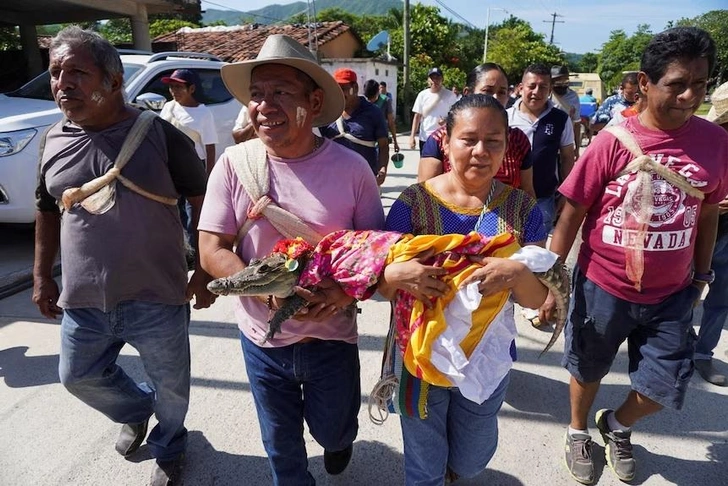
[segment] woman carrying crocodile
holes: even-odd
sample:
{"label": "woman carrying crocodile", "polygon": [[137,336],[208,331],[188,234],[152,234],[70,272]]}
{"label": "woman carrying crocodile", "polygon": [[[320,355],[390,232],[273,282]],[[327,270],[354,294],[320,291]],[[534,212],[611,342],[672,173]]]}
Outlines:
{"label": "woman carrying crocodile", "polygon": [[[385,225],[388,230],[416,234],[465,234],[473,230],[490,237],[510,233],[520,245],[542,245],[545,239],[540,212],[534,200],[524,192],[502,184],[494,178],[502,162],[507,144],[507,116],[502,106],[492,96],[478,94],[465,97],[452,106],[447,118],[446,148],[453,170],[407,188],[392,206]],[[442,485],[446,480],[475,476],[481,472],[495,453],[498,438],[497,415],[503,401],[515,352],[513,341],[515,330],[512,305],[509,301],[491,322],[474,353],[482,352],[481,343],[490,339],[489,345],[502,349],[495,367],[487,366],[491,371],[480,377],[466,399],[462,387],[437,386],[415,377],[403,365],[398,373],[400,394],[390,408],[400,414],[404,443],[406,485]],[[484,266],[471,275],[460,287],[475,282],[483,298],[505,290],[510,291],[511,299],[525,307],[539,308],[548,293],[546,289],[527,266],[514,258],[483,258],[481,262]],[[441,297],[447,289],[441,279],[442,269],[421,264],[421,259],[387,265],[378,290],[389,299],[398,290],[404,290],[426,303],[433,297]],[[398,342],[393,351],[401,363],[403,342]]]}

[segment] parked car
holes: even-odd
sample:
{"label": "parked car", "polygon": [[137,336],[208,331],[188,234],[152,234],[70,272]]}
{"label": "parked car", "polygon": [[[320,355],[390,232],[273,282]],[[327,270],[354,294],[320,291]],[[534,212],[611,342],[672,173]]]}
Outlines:
{"label": "parked car", "polygon": [[[15,91],[0,95],[0,223],[30,223],[34,222],[36,183],[40,142],[46,130],[62,117],[50,91],[50,74],[46,71]],[[213,113],[219,140],[215,150],[218,155],[228,146],[234,144],[230,133],[242,105],[226,90],[220,75],[220,69],[225,63],[208,54],[183,52],[147,53],[119,51],[124,68],[125,90],[127,98],[130,102],[146,109],[161,110],[164,99],[171,100],[167,84],[161,82],[162,77],[169,76],[175,69],[184,68],[196,71],[201,79],[201,94],[200,101],[209,107]]]}

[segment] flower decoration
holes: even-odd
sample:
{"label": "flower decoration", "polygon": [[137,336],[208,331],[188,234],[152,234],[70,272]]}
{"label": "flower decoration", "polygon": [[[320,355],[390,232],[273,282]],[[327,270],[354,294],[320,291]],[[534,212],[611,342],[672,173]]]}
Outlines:
{"label": "flower decoration", "polygon": [[299,259],[304,258],[309,258],[312,254],[314,250],[314,247],[300,237],[293,239],[284,239],[277,242],[271,253],[280,253],[285,255],[289,258],[286,263],[286,268],[290,271],[295,271],[299,266]]}

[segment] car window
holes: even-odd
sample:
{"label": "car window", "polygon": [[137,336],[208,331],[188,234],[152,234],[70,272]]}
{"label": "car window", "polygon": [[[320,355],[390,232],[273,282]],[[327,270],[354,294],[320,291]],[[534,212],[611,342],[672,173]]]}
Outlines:
{"label": "car window", "polygon": [[[45,71],[21,87],[14,91],[5,94],[8,96],[35,99],[41,100],[54,101],[51,91],[50,84],[50,72]],[[126,83],[144,66],[133,64],[124,64],[124,77]]]}
{"label": "car window", "polygon": [[[233,97],[225,87],[220,75],[220,69],[193,69],[199,75],[201,83],[201,93],[196,97],[200,103],[207,105],[213,105],[227,102]],[[146,93],[155,93],[164,96],[169,102],[172,98],[167,85],[161,81],[163,77],[170,76],[175,69],[169,69],[159,73],[141,90],[139,94]]]}

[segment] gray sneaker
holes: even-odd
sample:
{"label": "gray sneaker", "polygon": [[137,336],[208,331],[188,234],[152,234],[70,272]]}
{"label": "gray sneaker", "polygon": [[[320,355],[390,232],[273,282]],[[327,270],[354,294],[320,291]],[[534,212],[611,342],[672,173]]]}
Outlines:
{"label": "gray sneaker", "polygon": [[586,434],[578,434],[570,435],[567,429],[565,437],[565,463],[567,468],[574,479],[583,484],[592,484],[594,480],[594,467],[592,459],[592,441],[590,436]]}
{"label": "gray sneaker", "polygon": [[619,479],[623,481],[630,481],[635,477],[636,462],[633,456],[631,439],[631,432],[614,431],[610,430],[607,420],[608,415],[615,412],[610,409],[601,409],[596,414],[595,419],[597,427],[605,443],[605,454],[607,463]]}

